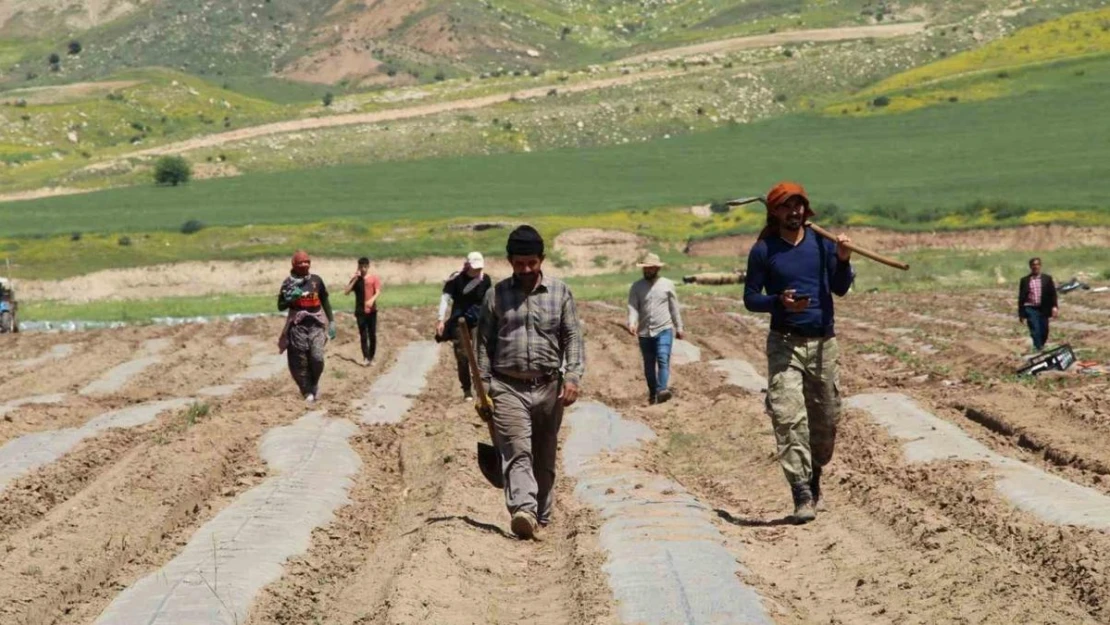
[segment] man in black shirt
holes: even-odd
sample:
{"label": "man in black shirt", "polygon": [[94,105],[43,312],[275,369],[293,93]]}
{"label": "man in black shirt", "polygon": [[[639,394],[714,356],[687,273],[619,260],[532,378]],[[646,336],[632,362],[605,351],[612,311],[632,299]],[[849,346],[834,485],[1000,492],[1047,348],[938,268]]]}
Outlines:
{"label": "man in black shirt", "polygon": [[[441,340],[453,340],[459,380],[463,390],[465,400],[469,402],[473,401],[472,384],[467,354],[457,333],[458,319],[465,318],[473,341],[481,305],[491,285],[491,278],[484,273],[484,258],[480,252],[472,252],[468,256],[462,270],[451,275],[444,285],[439,309],[436,336]],[[447,314],[449,303],[451,313],[448,319]]]}

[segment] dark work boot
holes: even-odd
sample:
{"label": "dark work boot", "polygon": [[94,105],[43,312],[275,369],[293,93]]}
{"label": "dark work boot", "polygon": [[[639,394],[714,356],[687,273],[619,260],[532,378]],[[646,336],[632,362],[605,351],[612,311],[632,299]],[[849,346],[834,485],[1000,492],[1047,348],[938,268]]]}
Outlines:
{"label": "dark work boot", "polygon": [[810,490],[813,500],[815,509],[819,510],[823,509],[822,506],[821,489],[820,482],[822,474],[822,467],[814,465],[812,471],[812,475],[809,484]]}
{"label": "dark work boot", "polygon": [[810,491],[809,485],[805,483],[791,484],[792,495],[795,507],[793,518],[794,522],[798,524],[803,524],[815,520],[816,514],[813,497]]}

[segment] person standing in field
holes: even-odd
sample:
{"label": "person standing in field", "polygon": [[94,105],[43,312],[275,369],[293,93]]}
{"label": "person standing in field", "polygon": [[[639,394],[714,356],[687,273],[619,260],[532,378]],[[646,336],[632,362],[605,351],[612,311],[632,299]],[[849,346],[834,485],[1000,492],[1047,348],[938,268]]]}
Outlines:
{"label": "person standing in field", "polygon": [[473,402],[473,395],[471,373],[467,353],[458,332],[458,319],[465,319],[473,342],[482,304],[492,284],[491,278],[484,271],[484,259],[481,253],[475,251],[468,254],[462,270],[451,275],[444,285],[438,312],[436,331],[437,338],[441,340],[452,340],[457,367],[457,373],[465,401]]}
{"label": "person standing in field", "polygon": [[1036,257],[1029,260],[1030,274],[1022,278],[1019,283],[1018,302],[1018,318],[1027,324],[1033,344],[1034,352],[1039,353],[1044,350],[1049,334],[1049,320],[1057,318],[1059,314],[1057,292],[1053,278],[1048,274],[1042,273],[1042,261]]}
{"label": "person standing in field", "polygon": [[288,365],[292,376],[305,400],[312,404],[319,398],[319,381],[324,370],[326,341],[336,337],[336,327],[326,285],[318,275],[310,273],[311,259],[305,251],[298,251],[293,255],[291,274],[282,283],[277,300],[278,311],[289,311],[279,342],[279,351],[288,351]]}
{"label": "person standing in field", "polygon": [[660,275],[661,268],[665,265],[656,254],[650,253],[637,266],[642,269],[643,278],[632,284],[628,298],[628,331],[638,339],[644,365],[644,372],[649,394],[649,404],[663,403],[672,399],[672,392],[668,389],[671,351],[675,338],[684,339],[683,326],[675,287],[672,281]]}
{"label": "person standing in field", "polygon": [[549,525],[553,507],[558,435],[564,408],[576,402],[585,366],[584,342],[574,299],[568,285],[543,273],[544,241],[535,229],[524,224],[510,233],[506,250],[514,275],[498,283],[487,293],[481,309],[478,328],[478,369],[490,396],[481,400],[492,412],[496,446],[501,454],[507,507],[511,517],[511,529],[517,536],[527,540],[536,537],[537,527]]}
{"label": "person standing in field", "polygon": [[347,284],[344,294],[355,293],[355,315],[360,337],[361,350],[364,357],[363,366],[370,366],[376,354],[377,340],[376,335],[378,310],[376,306],[376,302],[381,292],[381,281],[378,276],[369,272],[370,264],[369,258],[363,257],[358,260],[357,270]]}
{"label": "person standing in field", "polygon": [[813,214],[803,186],[785,181],[775,186],[766,196],[767,224],[749,253],[744,294],[745,307],[750,311],[772,314],[766,346],[769,378],[766,405],[773,423],[779,461],[791,489],[796,523],[813,521],[821,495],[822,468],[832,459],[841,403],[838,373],[839,347],[835,336],[833,295],[844,296],[854,280],[848,236],[840,235],[836,244],[825,240],[804,225]]}

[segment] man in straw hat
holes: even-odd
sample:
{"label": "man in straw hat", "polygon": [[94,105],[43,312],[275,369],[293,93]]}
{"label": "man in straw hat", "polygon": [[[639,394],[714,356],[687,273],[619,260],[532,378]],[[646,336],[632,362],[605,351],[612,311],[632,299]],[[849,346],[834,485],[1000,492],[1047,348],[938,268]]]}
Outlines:
{"label": "man in straw hat", "polygon": [[[823,468],[832,458],[841,403],[838,384],[838,345],[835,337],[833,294],[845,296],[854,280],[850,249],[824,240],[804,224],[814,214],[803,186],[785,181],[775,186],[767,195],[767,225],[749,253],[744,295],[747,310],[772,314],[766,349],[769,375],[766,404],[774,425],[778,458],[791,488],[795,508],[794,521],[802,523],[814,520],[821,495],[820,482]],[[849,243],[849,238],[840,234],[838,243]]]}
{"label": "man in straw hat", "polygon": [[628,300],[628,332],[638,338],[644,364],[644,371],[649,394],[649,404],[663,403],[673,398],[668,386],[671,350],[675,338],[685,338],[677,295],[672,281],[659,275],[664,264],[656,254],[649,252],[637,266],[642,269],[644,277],[631,285]]}

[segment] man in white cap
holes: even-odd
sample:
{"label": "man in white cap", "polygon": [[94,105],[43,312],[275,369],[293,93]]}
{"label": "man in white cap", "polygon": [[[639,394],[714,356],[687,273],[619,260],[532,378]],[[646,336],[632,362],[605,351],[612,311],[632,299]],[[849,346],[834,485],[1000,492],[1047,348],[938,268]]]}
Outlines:
{"label": "man in white cap", "polygon": [[660,269],[665,265],[656,254],[649,252],[637,266],[643,270],[643,279],[637,281],[631,286],[628,301],[628,330],[633,336],[637,335],[644,363],[644,371],[649,393],[649,403],[653,404],[666,402],[672,398],[672,393],[668,388],[671,350],[675,338],[684,339],[684,333],[677,295],[672,281],[660,276]]}
{"label": "man in white cap", "polygon": [[[467,354],[458,334],[458,318],[465,318],[473,341],[481,306],[492,283],[490,277],[484,273],[484,257],[477,251],[469,253],[461,271],[452,274],[444,284],[438,314],[436,337],[438,341],[453,340],[457,366],[458,377],[466,401],[473,402],[472,382]],[[450,317],[446,316],[450,309]]]}

